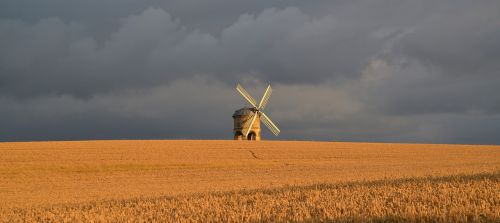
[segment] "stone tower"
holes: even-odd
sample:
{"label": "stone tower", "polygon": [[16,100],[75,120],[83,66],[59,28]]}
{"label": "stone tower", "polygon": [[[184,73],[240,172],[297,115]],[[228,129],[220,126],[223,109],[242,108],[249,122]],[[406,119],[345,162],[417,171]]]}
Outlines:
{"label": "stone tower", "polygon": [[251,117],[255,112],[252,108],[245,107],[238,110],[236,110],[232,116],[234,120],[234,126],[233,131],[235,140],[257,140],[257,141],[261,140],[260,117],[257,117],[247,137],[244,136],[245,133],[243,131],[244,125],[247,120],[250,121],[252,120],[249,120]]}

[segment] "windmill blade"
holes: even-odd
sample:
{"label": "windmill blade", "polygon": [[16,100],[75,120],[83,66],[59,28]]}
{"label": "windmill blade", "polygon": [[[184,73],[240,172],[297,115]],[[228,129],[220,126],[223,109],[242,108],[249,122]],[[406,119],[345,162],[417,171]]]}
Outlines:
{"label": "windmill blade", "polygon": [[255,121],[258,115],[256,111],[247,121],[245,124],[244,128],[243,129],[244,134],[245,132],[245,137],[247,137],[250,132]]}
{"label": "windmill blade", "polygon": [[264,109],[267,104],[267,103],[272,92],[272,89],[270,85],[269,84],[259,104],[259,108],[257,109]]}
{"label": "windmill blade", "polygon": [[260,111],[261,117],[261,119],[264,124],[271,130],[271,132],[277,136],[280,132],[280,130],[278,128],[265,113],[261,112]]}
{"label": "windmill blade", "polygon": [[251,121],[254,117],[255,115],[256,117],[256,113],[254,113],[250,115],[248,119],[246,119],[244,124],[243,125],[242,133],[244,133],[248,130],[246,129],[249,129],[251,122]]}
{"label": "windmill blade", "polygon": [[254,107],[256,107],[256,102],[250,94],[239,84],[238,84],[236,88],[239,93]]}

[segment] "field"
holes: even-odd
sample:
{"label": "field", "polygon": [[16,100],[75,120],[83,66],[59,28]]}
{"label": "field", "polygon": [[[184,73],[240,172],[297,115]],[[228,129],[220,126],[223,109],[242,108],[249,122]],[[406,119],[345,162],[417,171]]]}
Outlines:
{"label": "field", "polygon": [[266,141],[259,142],[159,140],[143,141],[110,141],[0,143],[0,221],[111,221],[223,221],[385,221],[418,220],[435,221],[500,221],[500,146],[438,145],[408,144]]}

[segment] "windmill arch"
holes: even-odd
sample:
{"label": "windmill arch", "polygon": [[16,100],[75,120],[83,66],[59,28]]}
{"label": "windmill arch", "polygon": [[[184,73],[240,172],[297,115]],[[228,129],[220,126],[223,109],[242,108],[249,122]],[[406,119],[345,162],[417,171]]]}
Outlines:
{"label": "windmill arch", "polygon": [[256,140],[257,138],[257,137],[256,133],[252,131],[253,132],[250,132],[247,136],[247,140]]}
{"label": "windmill arch", "polygon": [[235,131],[234,138],[236,140],[243,140],[244,137],[242,132],[240,131]]}

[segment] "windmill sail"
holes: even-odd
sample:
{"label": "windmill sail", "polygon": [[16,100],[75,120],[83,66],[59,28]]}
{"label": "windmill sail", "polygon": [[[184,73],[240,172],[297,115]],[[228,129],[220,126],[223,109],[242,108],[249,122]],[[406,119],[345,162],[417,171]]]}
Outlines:
{"label": "windmill sail", "polygon": [[[246,123],[245,124],[245,128],[243,129],[245,137],[247,137],[251,130],[254,123],[258,116],[259,116],[257,112],[255,113],[251,116],[251,119],[248,119]],[[248,126],[247,124],[248,122]]]}
{"label": "windmill sail", "polygon": [[253,98],[239,83],[236,88],[239,93],[254,107],[256,107],[256,102],[254,98],[253,100]]}
{"label": "windmill sail", "polygon": [[261,118],[263,122],[271,131],[272,132],[277,136],[280,132],[280,130],[278,128],[265,113],[261,112]]}
{"label": "windmill sail", "polygon": [[269,84],[259,104],[259,109],[264,109],[267,104],[267,103],[272,92],[272,89],[270,85]]}

